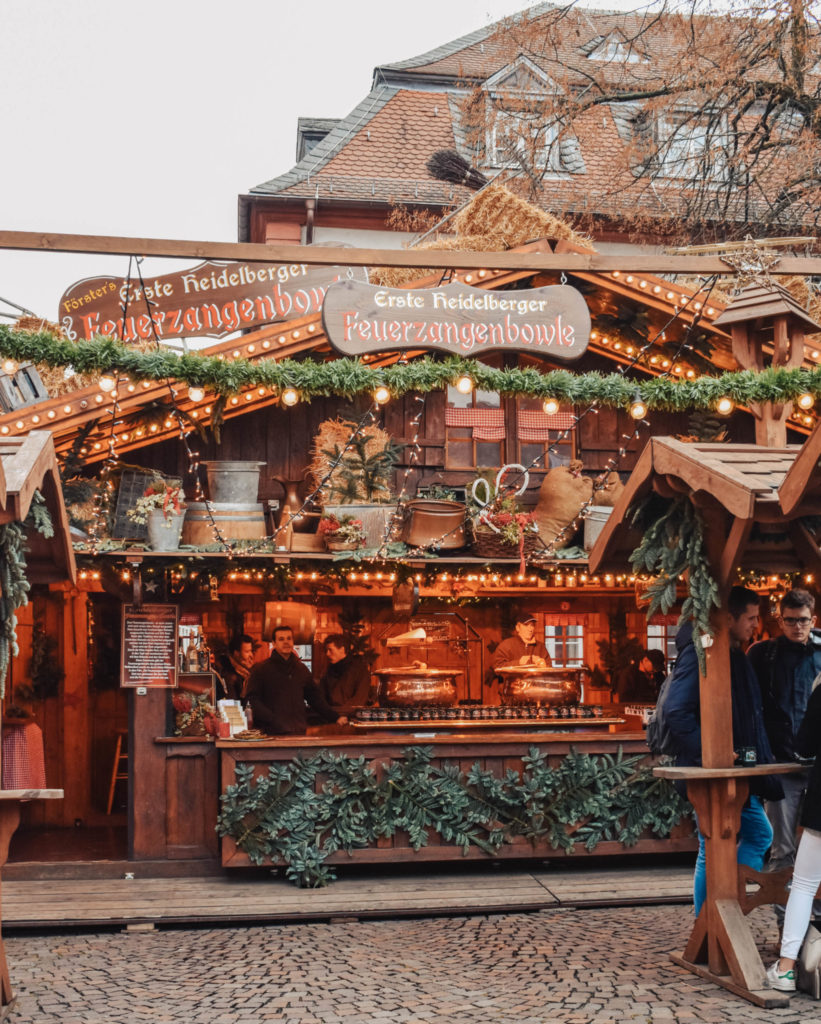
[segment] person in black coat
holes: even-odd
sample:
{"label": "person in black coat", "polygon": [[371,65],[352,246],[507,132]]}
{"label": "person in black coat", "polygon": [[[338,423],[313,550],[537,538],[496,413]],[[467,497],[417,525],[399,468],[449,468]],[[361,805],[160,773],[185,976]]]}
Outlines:
{"label": "person in black coat", "polygon": [[246,693],[252,709],[255,727],[270,735],[286,735],[305,734],[308,727],[306,701],[325,723],[347,724],[347,717],[339,715],[325,700],[307,668],[294,652],[294,637],[290,627],[279,626],[274,629],[274,649],[268,659],[255,665],[250,674]]}
{"label": "person in black coat", "polygon": [[324,639],[324,648],[328,663],[327,669],[320,680],[319,687],[323,696],[330,706],[346,712],[365,706],[368,701],[371,679],[367,664],[363,658],[349,654],[347,650],[347,641],[342,633],[333,633]]}
{"label": "person in black coat", "polygon": [[[755,748],[758,762],[762,764],[774,762],[762,716],[760,692],[752,668],[743,651],[758,621],[759,597],[755,592],[741,587],[732,587],[728,602],[728,623],[731,646],[730,661],[733,747],[737,751],[745,747]],[[686,622],[675,638],[679,653],[673,670],[666,708],[666,720],[676,746],[676,765],[701,766],[701,729],[700,684],[697,655],[692,638],[692,622]],[[750,779],[750,795],[742,809],[739,832],[738,861],[759,871],[772,839],[772,829],[763,807],[762,798],[775,800],[783,798],[783,791],[776,776],[757,776]],[[694,905],[697,916],[706,898],[706,865],[704,836],[698,831],[699,846],[694,877]]]}
{"label": "person in black coat", "polygon": [[810,772],[800,822],[804,828],[797,851],[789,898],[787,903],[779,959],[766,971],[770,986],[780,991],[795,992],[796,984],[795,964],[812,915],[814,898],[821,882],[821,761],[821,685],[812,692],[807,705],[806,713],[796,736],[796,752],[803,757],[816,759]]}

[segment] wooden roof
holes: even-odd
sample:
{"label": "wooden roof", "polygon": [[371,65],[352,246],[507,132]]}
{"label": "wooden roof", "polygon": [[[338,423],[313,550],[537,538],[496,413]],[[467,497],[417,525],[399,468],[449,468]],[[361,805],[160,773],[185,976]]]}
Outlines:
{"label": "wooden roof", "polygon": [[821,505],[821,471],[819,471],[819,461],[821,457],[821,423],[819,423],[802,446],[779,489],[779,499],[784,516],[793,516],[798,507],[814,501]]}
{"label": "wooden roof", "polygon": [[[84,442],[86,463],[101,461],[107,457],[112,411],[110,395],[105,397],[96,385],[69,394],[52,398],[0,415],[0,431],[16,437],[47,424],[59,454],[69,450],[80,431],[95,423]],[[623,304],[646,313],[649,333],[667,325],[667,335],[672,335],[671,317],[686,330],[700,314],[691,289],[651,275],[593,271],[570,274],[570,282],[594,287],[595,302],[589,293],[587,299],[595,318],[599,313],[615,315]],[[316,313],[283,323],[267,325],[236,338],[226,339],[201,350],[201,354],[228,359],[242,356],[253,361],[265,358],[283,359],[311,351],[321,358],[335,357],[321,324],[321,315]],[[121,455],[179,435],[179,429],[171,413],[168,382],[146,382],[122,385],[117,396],[117,450]],[[454,277],[476,287],[496,289],[525,282],[537,286],[549,282],[545,274],[535,277],[532,270],[487,270],[481,278],[476,272],[458,271]],[[711,361],[718,370],[738,369],[730,352],[728,335],[710,325],[721,304],[707,308],[699,323],[714,347]],[[223,412],[226,419],[275,404],[279,397],[268,389],[248,389],[243,395],[230,399]],[[610,346],[603,330],[591,338],[589,352],[621,365],[632,364],[634,350],[626,345]],[[209,424],[214,397],[208,394],[201,402],[192,402],[182,389],[177,389],[175,400],[179,408],[203,426]],[[571,253],[583,251],[567,242],[559,241],[554,245],[543,239],[517,247],[510,252],[544,252]],[[403,287],[431,287],[441,282],[440,274],[413,281]],[[396,361],[397,353],[364,357],[374,366]],[[662,363],[657,369],[637,367],[641,373],[662,373]],[[150,414],[155,421],[151,429],[145,429],[145,420]],[[453,252],[455,265],[461,254]]]}
{"label": "wooden roof", "polygon": [[57,458],[51,432],[39,430],[18,438],[4,438],[0,443],[0,523],[24,522],[29,512],[35,489],[43,494],[53,525],[55,535],[51,538],[45,538],[35,530],[29,530],[28,577],[33,582],[52,582],[68,579],[76,581],[76,566],[70,536],[70,530],[61,488]]}
{"label": "wooden roof", "polygon": [[765,286],[756,285],[744,289],[714,321],[714,326],[725,327],[729,325],[782,316],[788,316],[802,325],[807,333],[816,333],[821,327],[800,305],[787,289],[774,282]]}
{"label": "wooden roof", "polygon": [[594,573],[616,569],[622,572],[642,536],[629,525],[627,514],[630,507],[653,491],[667,497],[685,493],[710,516],[723,511],[727,518],[727,545],[722,557],[721,571],[728,576],[738,567],[778,572],[806,569],[817,572],[821,567],[821,555],[815,535],[800,518],[821,513],[821,493],[810,487],[799,493],[794,479],[794,497],[789,514],[782,508],[781,491],[803,450],[799,445],[771,449],[755,445],[700,443],[686,443],[670,437],[652,438],[642,453],[619,501],[590,554],[590,571]]}

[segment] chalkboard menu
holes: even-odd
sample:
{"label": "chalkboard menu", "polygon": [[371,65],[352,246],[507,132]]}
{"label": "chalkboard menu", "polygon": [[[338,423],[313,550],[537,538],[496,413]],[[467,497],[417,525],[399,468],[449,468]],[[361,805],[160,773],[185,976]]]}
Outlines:
{"label": "chalkboard menu", "polygon": [[142,606],[129,605],[123,606],[121,687],[176,687],[178,666],[178,606],[167,604],[146,604]]}

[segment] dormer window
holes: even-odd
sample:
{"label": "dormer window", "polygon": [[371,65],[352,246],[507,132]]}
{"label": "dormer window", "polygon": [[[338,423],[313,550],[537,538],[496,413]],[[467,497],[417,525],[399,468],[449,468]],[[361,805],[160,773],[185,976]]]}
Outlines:
{"label": "dormer window", "polygon": [[488,162],[495,167],[518,167],[522,163],[540,170],[544,169],[558,172],[563,170],[558,143],[558,133],[555,125],[545,125],[536,114],[499,109],[494,112],[488,136]]}
{"label": "dormer window", "polygon": [[498,72],[485,83],[488,111],[485,144],[486,151],[485,164],[490,167],[521,167],[529,171],[560,173],[583,173],[585,168],[576,136],[549,115],[549,96],[563,94],[564,89],[527,57],[521,55],[515,62]]}
{"label": "dormer window", "polygon": [[687,178],[720,178],[726,166],[723,143],[725,134],[718,122],[722,119],[705,112],[680,109],[659,114],[655,124],[659,175],[666,177]]}
{"label": "dormer window", "polygon": [[636,63],[645,62],[646,58],[622,37],[616,33],[611,34],[595,42],[593,47],[587,55],[588,59],[604,62],[621,63]]}

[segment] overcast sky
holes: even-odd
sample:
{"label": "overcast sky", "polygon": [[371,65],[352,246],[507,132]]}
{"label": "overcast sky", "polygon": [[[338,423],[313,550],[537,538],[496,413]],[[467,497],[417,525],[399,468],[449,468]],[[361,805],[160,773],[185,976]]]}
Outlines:
{"label": "overcast sky", "polygon": [[[228,241],[235,241],[237,195],[293,166],[298,116],[343,117],[368,93],[373,66],[412,57],[529,6],[527,0],[415,0],[406,6],[378,0],[227,0],[0,0],[1,117],[3,148],[0,195],[0,229]],[[60,295],[73,281],[103,273],[126,274],[127,257],[80,256],[0,250],[0,296],[54,320]],[[146,263],[146,273],[170,272],[186,265],[177,260]]]}

